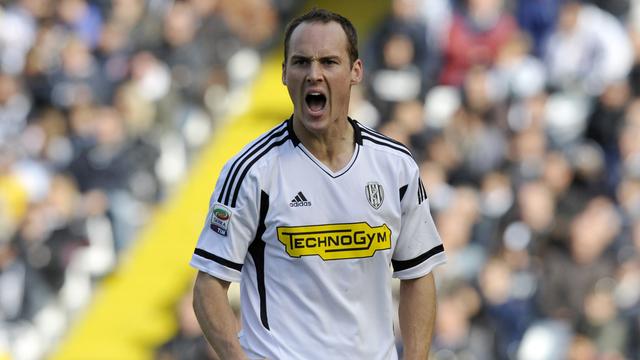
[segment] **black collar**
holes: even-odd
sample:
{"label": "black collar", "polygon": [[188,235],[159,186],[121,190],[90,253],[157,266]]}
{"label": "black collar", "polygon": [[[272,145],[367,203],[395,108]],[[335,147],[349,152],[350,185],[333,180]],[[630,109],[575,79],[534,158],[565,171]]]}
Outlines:
{"label": "black collar", "polygon": [[[363,144],[362,139],[360,126],[358,125],[357,121],[349,117],[348,118],[348,122],[352,125],[354,132],[354,140],[356,144],[361,145]],[[298,146],[300,142],[299,138],[297,137],[293,128],[293,114],[287,121],[287,129],[291,140],[294,146]]]}

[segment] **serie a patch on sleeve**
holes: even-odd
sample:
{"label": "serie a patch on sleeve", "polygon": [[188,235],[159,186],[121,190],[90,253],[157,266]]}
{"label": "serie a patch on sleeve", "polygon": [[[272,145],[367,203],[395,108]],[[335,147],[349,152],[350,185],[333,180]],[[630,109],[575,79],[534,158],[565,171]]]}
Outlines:
{"label": "serie a patch on sleeve", "polygon": [[210,229],[223,236],[227,236],[230,219],[232,214],[230,209],[221,204],[217,203],[213,205],[211,210],[210,221]]}

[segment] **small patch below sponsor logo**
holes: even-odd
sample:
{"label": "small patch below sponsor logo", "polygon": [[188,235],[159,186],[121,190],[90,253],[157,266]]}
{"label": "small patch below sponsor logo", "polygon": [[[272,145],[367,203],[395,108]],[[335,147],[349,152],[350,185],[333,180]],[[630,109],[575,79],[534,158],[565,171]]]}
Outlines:
{"label": "small patch below sponsor logo", "polygon": [[223,236],[226,236],[228,232],[228,228],[231,216],[231,211],[226,207],[220,204],[215,204],[211,210],[210,225],[210,229]]}

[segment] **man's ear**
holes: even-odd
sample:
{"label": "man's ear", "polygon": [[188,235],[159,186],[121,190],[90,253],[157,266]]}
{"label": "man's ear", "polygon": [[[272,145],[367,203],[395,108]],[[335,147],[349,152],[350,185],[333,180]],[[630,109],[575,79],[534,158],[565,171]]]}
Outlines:
{"label": "man's ear", "polygon": [[360,83],[362,81],[364,73],[363,63],[361,59],[356,59],[358,60],[355,60],[351,68],[351,85],[355,85]]}
{"label": "man's ear", "polygon": [[286,81],[286,65],[284,61],[282,64],[282,78],[281,78],[283,85],[287,86]]}

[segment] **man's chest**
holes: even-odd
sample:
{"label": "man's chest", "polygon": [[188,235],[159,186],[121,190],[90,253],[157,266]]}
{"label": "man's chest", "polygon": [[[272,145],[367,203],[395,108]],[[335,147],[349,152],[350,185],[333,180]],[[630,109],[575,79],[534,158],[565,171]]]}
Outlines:
{"label": "man's chest", "polygon": [[354,167],[349,172],[337,177],[302,167],[299,171],[288,171],[286,177],[279,173],[269,189],[269,209],[265,221],[265,237],[271,244],[284,250],[288,257],[298,258],[309,256],[318,256],[324,260],[354,259],[372,257],[377,251],[392,250],[399,227],[401,211],[397,185],[392,176],[384,176]]}

